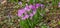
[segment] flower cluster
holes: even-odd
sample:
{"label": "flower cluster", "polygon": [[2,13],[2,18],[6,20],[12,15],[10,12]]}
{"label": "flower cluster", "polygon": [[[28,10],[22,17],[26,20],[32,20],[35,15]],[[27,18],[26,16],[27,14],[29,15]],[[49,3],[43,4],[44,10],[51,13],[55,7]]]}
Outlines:
{"label": "flower cluster", "polygon": [[[39,7],[43,7],[44,5],[43,4],[28,5],[27,3],[26,6],[24,8],[18,10],[18,14],[17,15],[18,15],[18,17],[21,17],[23,20],[28,19],[29,17],[33,17],[33,15],[35,15],[36,11],[37,8],[39,8]],[[31,12],[32,11],[32,12]],[[29,12],[30,12],[30,13]],[[29,13],[29,14],[28,14]]]}

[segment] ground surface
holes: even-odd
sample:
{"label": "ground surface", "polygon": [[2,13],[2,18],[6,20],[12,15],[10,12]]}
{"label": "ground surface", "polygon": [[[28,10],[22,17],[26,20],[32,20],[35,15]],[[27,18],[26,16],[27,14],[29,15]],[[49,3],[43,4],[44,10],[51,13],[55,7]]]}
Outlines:
{"label": "ground surface", "polygon": [[[3,4],[0,4],[0,25],[2,28],[20,28],[19,21],[20,19],[19,18],[16,18],[17,16],[16,15],[18,8],[12,8],[15,7],[16,4],[15,3],[7,3],[7,2]],[[51,6],[52,7],[48,6],[49,8],[47,8],[47,11],[49,10],[49,12],[46,12],[45,18],[44,19],[45,19],[44,22],[47,23],[48,26],[50,26],[50,28],[60,28],[60,8],[56,5],[55,6]],[[50,8],[50,9],[49,9]],[[56,8],[56,9],[55,9]]]}

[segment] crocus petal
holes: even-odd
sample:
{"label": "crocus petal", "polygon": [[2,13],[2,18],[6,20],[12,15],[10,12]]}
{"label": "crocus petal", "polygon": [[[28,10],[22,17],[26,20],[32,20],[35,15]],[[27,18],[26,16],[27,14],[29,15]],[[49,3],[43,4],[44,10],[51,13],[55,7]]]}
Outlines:
{"label": "crocus petal", "polygon": [[27,11],[30,11],[31,10],[27,4],[24,9]]}
{"label": "crocus petal", "polygon": [[33,5],[29,5],[30,10],[31,9]]}
{"label": "crocus petal", "polygon": [[31,17],[35,14],[30,13],[30,17]]}
{"label": "crocus petal", "polygon": [[31,9],[27,7],[23,8],[27,11],[30,11]]}
{"label": "crocus petal", "polygon": [[33,4],[32,9],[36,9],[36,8]]}
{"label": "crocus petal", "polygon": [[25,10],[21,9],[19,9],[18,12],[18,16],[22,16],[23,13],[25,13]]}
{"label": "crocus petal", "polygon": [[24,17],[21,18],[24,20],[26,19],[30,16],[26,14]]}
{"label": "crocus petal", "polygon": [[20,13],[18,13],[18,16],[22,16],[22,14]]}

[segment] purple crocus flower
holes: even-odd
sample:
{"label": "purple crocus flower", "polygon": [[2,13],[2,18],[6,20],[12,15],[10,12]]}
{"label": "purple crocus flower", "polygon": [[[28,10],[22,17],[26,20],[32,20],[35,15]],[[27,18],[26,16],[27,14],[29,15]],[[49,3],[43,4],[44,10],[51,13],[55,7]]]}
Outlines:
{"label": "purple crocus flower", "polygon": [[36,6],[32,5],[29,5],[29,8],[31,8],[32,12],[30,15],[34,15],[36,12]]}
{"label": "purple crocus flower", "polygon": [[24,9],[19,9],[18,12],[18,16],[23,16],[21,15],[26,12],[25,11]]}
{"label": "purple crocus flower", "polygon": [[32,13],[30,13],[29,17],[30,15],[30,19],[33,19],[31,18],[35,15]]}
{"label": "purple crocus flower", "polygon": [[30,13],[30,17],[31,17],[35,14],[32,13]]}
{"label": "purple crocus flower", "polygon": [[31,10],[27,4],[24,9],[27,11],[30,11]]}
{"label": "purple crocus flower", "polygon": [[35,8],[40,8],[38,7],[44,8],[44,5],[42,4],[37,3],[35,6],[37,7]]}
{"label": "purple crocus flower", "polygon": [[33,5],[29,5],[30,10],[31,9]]}
{"label": "purple crocus flower", "polygon": [[36,9],[35,5],[29,5],[29,8],[32,9]]}
{"label": "purple crocus flower", "polygon": [[35,11],[36,8],[33,4],[32,9],[34,9]]}

